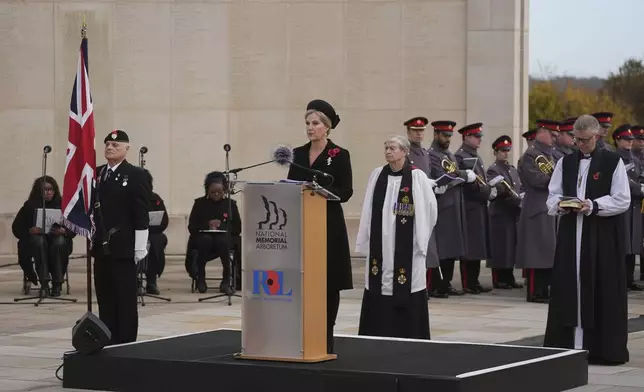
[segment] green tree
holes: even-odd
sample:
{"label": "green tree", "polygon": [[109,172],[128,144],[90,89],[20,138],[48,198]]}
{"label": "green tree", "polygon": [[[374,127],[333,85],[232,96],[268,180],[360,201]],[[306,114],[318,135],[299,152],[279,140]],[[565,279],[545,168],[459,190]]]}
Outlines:
{"label": "green tree", "polygon": [[537,119],[549,119],[561,121],[569,117],[575,117],[585,114],[591,114],[595,112],[610,112],[614,113],[613,121],[614,127],[627,123],[633,124],[633,116],[629,106],[614,100],[608,95],[578,87],[573,87],[569,84],[562,90],[549,81],[534,83],[529,94],[529,128],[535,128]]}
{"label": "green tree", "polygon": [[619,69],[617,73],[610,73],[604,87],[607,94],[617,101],[632,107],[634,118],[641,123],[644,122],[644,64],[643,60],[631,58],[626,61]]}

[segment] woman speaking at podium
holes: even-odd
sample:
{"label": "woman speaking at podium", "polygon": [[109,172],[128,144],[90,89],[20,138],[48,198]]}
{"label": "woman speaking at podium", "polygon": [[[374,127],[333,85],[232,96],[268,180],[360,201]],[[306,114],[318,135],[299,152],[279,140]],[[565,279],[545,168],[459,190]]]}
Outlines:
{"label": "woman speaking at podium", "polygon": [[425,274],[426,270],[425,264],[429,240],[437,219],[437,203],[432,187],[433,183],[423,171],[408,164],[405,159],[410,150],[410,142],[402,136],[394,136],[385,141],[385,157],[388,164],[373,171],[368,181],[356,243],[356,251],[367,257],[365,284],[358,334],[364,335],[405,338],[430,339],[429,320]]}
{"label": "woman speaking at podium", "polygon": [[[290,167],[287,178],[291,180],[302,181],[317,181],[318,184],[339,197],[340,201],[327,201],[327,345],[328,353],[333,353],[333,330],[338,311],[340,298],[340,290],[353,289],[350,252],[348,237],[343,210],[341,204],[347,202],[353,194],[352,179],[352,171],[349,152],[333,143],[328,137],[330,133],[339,123],[340,119],[331,105],[323,100],[312,100],[307,106],[305,115],[306,131],[309,142],[293,150],[293,163]],[[304,168],[317,170],[331,175],[331,177],[318,176],[312,171]]]}

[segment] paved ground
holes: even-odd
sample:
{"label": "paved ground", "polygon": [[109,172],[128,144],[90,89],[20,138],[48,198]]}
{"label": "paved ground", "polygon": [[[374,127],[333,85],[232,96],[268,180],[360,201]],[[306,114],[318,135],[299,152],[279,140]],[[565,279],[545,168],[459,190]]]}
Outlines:
{"label": "paved ground", "polygon": [[[79,300],[77,304],[61,304],[48,300],[36,308],[30,303],[13,304],[13,297],[20,297],[21,273],[17,266],[0,269],[0,391],[21,391],[36,390],[44,392],[66,391],[54,374],[61,362],[62,353],[71,349],[71,329],[75,322],[87,309],[85,265],[83,259],[73,260],[70,267],[71,295]],[[508,342],[543,334],[547,309],[545,305],[525,303],[523,290],[497,291],[485,295],[460,297],[429,301],[432,338],[440,340],[497,343]],[[139,340],[219,328],[240,328],[240,299],[234,298],[232,307],[220,302],[196,302],[203,295],[190,293],[190,282],[185,273],[182,258],[171,258],[160,283],[162,294],[172,298],[172,303],[146,298],[146,307],[140,307]],[[629,345],[632,361],[625,366],[615,367],[589,367],[589,385],[575,390],[615,392],[644,391],[644,331],[630,334]],[[361,297],[364,279],[360,259],[354,262],[355,290],[344,293],[335,332],[353,334],[357,333]],[[644,313],[644,293],[631,295],[629,306],[632,318]],[[218,276],[221,270],[214,265],[209,265],[210,276]],[[484,269],[483,283],[490,284],[489,271]],[[0,265],[14,261],[0,258]],[[93,311],[98,311],[94,302]]]}

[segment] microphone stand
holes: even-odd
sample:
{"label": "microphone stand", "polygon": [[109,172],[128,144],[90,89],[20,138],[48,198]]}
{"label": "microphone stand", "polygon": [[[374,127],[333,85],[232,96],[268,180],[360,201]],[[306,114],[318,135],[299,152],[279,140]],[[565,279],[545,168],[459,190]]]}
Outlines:
{"label": "microphone stand", "polygon": [[[139,261],[138,270],[138,276],[137,283],[140,285],[137,290],[139,299],[141,306],[146,306],[145,302],[144,297],[149,297],[170,302],[171,302],[171,298],[163,297],[146,293],[148,292],[143,288],[144,275],[148,274],[147,273],[149,256],[151,245],[148,249],[148,255],[143,259]],[[146,162],[144,158],[144,154],[148,153],[148,148],[144,145],[139,151],[139,166],[143,169],[145,169]],[[146,284],[147,286],[147,278],[145,278]]]}
{"label": "microphone stand", "polygon": [[40,250],[41,271],[38,275],[40,283],[39,295],[35,296],[20,298],[14,298],[14,302],[19,302],[33,299],[37,299],[33,306],[37,306],[45,300],[45,298],[66,302],[77,302],[77,299],[73,298],[51,297],[48,285],[49,279],[49,270],[48,265],[50,253],[49,251],[49,243],[47,238],[48,234],[45,230],[46,224],[46,202],[45,191],[47,167],[47,155],[51,150],[51,146],[47,145],[43,148],[42,165],[41,190],[41,204],[42,212],[41,219],[42,231],[39,235],[44,239],[42,248]]}
{"label": "microphone stand", "polygon": [[[227,184],[225,191],[228,199],[228,221],[226,227],[226,240],[228,255],[228,263],[229,267],[228,282],[229,283],[227,292],[211,296],[197,299],[200,302],[216,298],[227,297],[228,299],[228,306],[232,306],[231,297],[241,297],[240,295],[235,293],[235,286],[237,274],[234,261],[234,257],[241,257],[235,252],[231,252],[232,246],[231,238],[232,222],[233,217],[232,212],[231,186],[229,164],[229,157],[230,145],[225,143],[224,148],[226,153],[225,158],[225,165],[226,169],[225,173]],[[273,162],[273,161],[263,163],[245,167],[249,168],[262,165]],[[244,167],[235,171],[235,173],[244,169]]]}

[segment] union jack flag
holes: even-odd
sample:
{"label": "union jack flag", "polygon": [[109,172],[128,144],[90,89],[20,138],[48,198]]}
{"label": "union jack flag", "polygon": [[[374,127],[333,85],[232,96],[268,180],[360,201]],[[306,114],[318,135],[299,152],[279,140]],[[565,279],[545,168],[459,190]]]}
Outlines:
{"label": "union jack flag", "polygon": [[88,41],[86,35],[86,25],[82,29],[82,38],[78,60],[76,75],[72,92],[69,117],[68,147],[66,153],[66,161],[61,208],[62,212],[64,225],[75,233],[89,238],[93,235],[95,228],[92,217],[92,208],[91,203],[95,177],[96,165],[95,134],[93,108],[88,71]]}

